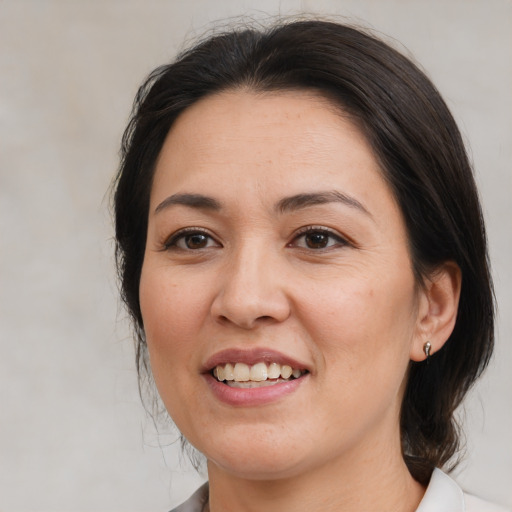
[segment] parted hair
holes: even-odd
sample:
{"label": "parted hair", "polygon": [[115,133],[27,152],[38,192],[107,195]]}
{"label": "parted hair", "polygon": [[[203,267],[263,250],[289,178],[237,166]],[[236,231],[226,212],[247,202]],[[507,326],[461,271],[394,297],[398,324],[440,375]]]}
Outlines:
{"label": "parted hair", "polygon": [[426,484],[434,467],[450,468],[457,462],[460,451],[460,431],[454,414],[467,392],[489,362],[494,342],[494,298],[488,261],[485,228],[471,166],[458,128],[444,101],[430,80],[410,59],[368,31],[329,21],[302,20],[279,23],[266,28],[246,28],[234,29],[208,37],[180,55],[176,61],[153,71],[138,91],[129,123],[123,136],[120,167],[114,183],[113,207],[115,220],[116,259],[122,296],[135,326],[139,380],[146,379],[150,371],[139,299],[139,284],[145,248],[151,186],[156,160],[171,126],[181,113],[200,99],[222,91],[244,88],[255,91],[310,90],[323,95],[337,108],[355,121],[369,142],[400,208],[406,225],[410,253],[416,280],[420,286],[439,265],[448,261],[455,262],[461,270],[462,284],[456,324],[449,339],[427,364],[410,362],[400,421],[403,456],[413,477]]}

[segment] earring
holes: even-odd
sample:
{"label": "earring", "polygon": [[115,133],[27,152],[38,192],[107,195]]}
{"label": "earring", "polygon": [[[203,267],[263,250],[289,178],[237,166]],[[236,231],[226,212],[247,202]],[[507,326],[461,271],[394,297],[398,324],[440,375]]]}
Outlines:
{"label": "earring", "polygon": [[429,364],[431,353],[431,343],[428,341],[424,344],[423,349],[423,350],[426,356],[426,363]]}

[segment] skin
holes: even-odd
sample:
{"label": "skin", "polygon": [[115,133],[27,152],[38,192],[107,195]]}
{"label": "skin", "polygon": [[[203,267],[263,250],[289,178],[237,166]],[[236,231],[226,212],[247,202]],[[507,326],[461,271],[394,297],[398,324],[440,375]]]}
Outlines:
{"label": "skin", "polygon": [[[368,144],[356,125],[322,97],[306,92],[255,93],[247,90],[227,91],[199,101],[181,115],[168,134],[157,163],[151,195],[147,242],[140,284],[140,299],[152,370],[160,394],[170,414],[185,437],[208,458],[211,511],[292,510],[352,511],[371,510],[415,511],[425,490],[410,476],[400,453],[399,414],[409,360],[423,360],[423,344],[429,339],[435,352],[446,341],[454,325],[461,274],[455,266],[448,263],[421,287],[414,280],[403,218]],[[201,367],[213,354],[228,348],[243,349],[268,346],[303,363],[311,372],[297,390],[270,404],[235,408],[218,400],[205,382]],[[350,200],[277,209],[285,197],[335,191]],[[219,206],[174,204],[167,199],[176,194],[201,194],[214,200]],[[174,235],[184,228],[200,228],[199,238]],[[304,227],[322,228],[315,239],[300,232]],[[311,245],[319,236],[325,247]]]}

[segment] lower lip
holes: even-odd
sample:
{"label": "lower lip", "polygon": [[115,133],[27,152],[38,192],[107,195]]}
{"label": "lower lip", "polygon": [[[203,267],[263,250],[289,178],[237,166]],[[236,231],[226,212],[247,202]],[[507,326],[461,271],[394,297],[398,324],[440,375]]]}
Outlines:
{"label": "lower lip", "polygon": [[307,374],[299,378],[273,385],[254,388],[239,388],[231,387],[219,381],[210,374],[204,374],[207,383],[212,392],[220,401],[232,406],[248,407],[269,404],[277,401],[285,396],[295,392],[308,377]]}

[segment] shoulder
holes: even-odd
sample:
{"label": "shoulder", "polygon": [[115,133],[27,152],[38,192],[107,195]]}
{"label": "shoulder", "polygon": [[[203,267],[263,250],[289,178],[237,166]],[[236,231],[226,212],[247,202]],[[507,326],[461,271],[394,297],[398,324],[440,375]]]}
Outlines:
{"label": "shoulder", "polygon": [[477,497],[470,494],[464,493],[465,508],[465,512],[510,512],[503,507],[487,501],[481,499]]}
{"label": "shoulder", "polygon": [[464,492],[455,481],[439,469],[435,469],[432,475],[431,479],[424,496],[416,512],[510,512],[500,506],[491,503]]}
{"label": "shoulder", "polygon": [[186,501],[169,512],[202,512],[206,503],[207,503],[209,496],[209,487],[207,481]]}
{"label": "shoulder", "polygon": [[[433,473],[427,490],[416,512],[512,512],[504,507],[494,504],[462,491],[458,484],[441,470],[435,469]],[[208,483],[205,483],[186,501],[170,512],[202,512],[209,496],[209,490]]]}

